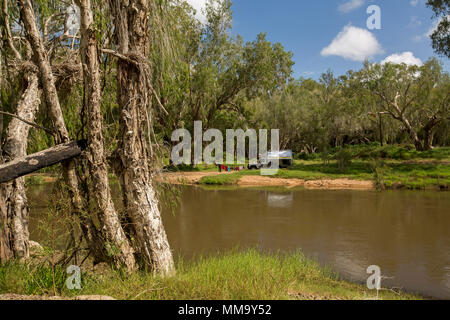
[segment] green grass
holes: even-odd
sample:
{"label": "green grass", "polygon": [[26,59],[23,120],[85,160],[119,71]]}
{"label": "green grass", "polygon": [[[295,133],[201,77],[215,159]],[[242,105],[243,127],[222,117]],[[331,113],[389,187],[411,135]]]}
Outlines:
{"label": "green grass", "polygon": [[[375,165],[373,161],[364,161],[362,160],[352,161],[351,165],[342,171],[334,161],[326,165],[319,161],[304,161],[296,160],[293,168],[289,170],[285,169],[281,169],[273,178],[310,180],[329,179],[339,179],[368,180],[379,181],[380,178],[387,189],[416,189],[420,190],[427,189],[436,189],[447,190],[450,186],[450,165],[418,162],[384,161]],[[199,183],[203,185],[235,185],[242,176],[256,176],[260,175],[260,170],[254,170],[230,174],[203,177]],[[384,170],[377,170],[377,166],[382,166]]]}
{"label": "green grass", "polygon": [[[371,179],[372,173],[370,166],[370,164],[362,161],[353,161],[351,166],[347,168],[342,172],[336,163],[332,162],[326,165],[319,161],[308,161],[294,160],[294,166],[290,169],[280,169],[276,175],[272,176],[276,178],[309,180],[328,179],[333,179],[346,178],[364,180]],[[261,173],[257,170],[253,171],[248,171],[241,173],[244,175],[258,175]]]}
{"label": "green grass", "polygon": [[[29,295],[50,295],[53,291],[53,280],[50,266],[39,264],[40,265],[22,264],[14,262],[0,266],[0,293],[15,293]],[[55,269],[55,285],[58,291],[64,290],[65,280],[66,282],[66,276],[65,272],[60,266]]]}
{"label": "green grass", "polygon": [[390,188],[395,187],[403,187],[409,189],[428,189],[433,188],[448,189],[450,186],[450,165],[421,164],[419,163],[415,164],[391,163],[389,165],[389,169],[384,178],[386,187]]}
{"label": "green grass", "polygon": [[40,175],[31,175],[25,178],[25,179],[27,186],[37,186],[44,185],[46,182],[44,177]]}
{"label": "green grass", "polygon": [[[325,179],[336,179],[371,180],[382,184],[381,188],[392,189],[407,189],[418,190],[433,189],[448,190],[450,186],[450,148],[437,148],[431,151],[423,152],[418,152],[414,149],[397,146],[374,147],[370,146],[347,147],[347,153],[351,154],[352,161],[344,167],[340,167],[337,160],[331,160],[325,164],[321,159],[311,160],[295,160],[293,168],[279,170],[277,174],[270,177],[288,179],[314,180]],[[261,175],[259,170],[241,172],[230,175],[224,175],[204,178],[199,182],[205,185],[232,185],[237,183],[240,178],[245,175]],[[330,159],[334,158],[336,153],[331,152]],[[372,158],[372,156],[379,156],[379,158]]]}
{"label": "green grass", "polygon": [[[358,145],[350,145],[343,147],[349,153],[353,159],[358,159],[367,160],[375,158],[381,159],[400,160],[409,160],[432,159],[439,160],[450,159],[450,147],[446,147],[436,148],[432,150],[423,152],[417,151],[413,145],[388,145],[382,146],[378,143],[370,143],[372,144]],[[320,160],[321,156],[320,154],[307,154],[301,153],[296,155],[296,160]],[[336,159],[337,156],[342,149],[341,147],[330,149],[328,156],[332,159]]]}
{"label": "green grass", "polygon": [[236,173],[230,173],[232,174],[227,174],[212,176],[207,176],[202,178],[199,182],[200,184],[205,185],[210,185],[225,186],[236,185],[238,182],[240,178],[240,174]]}
{"label": "green grass", "polygon": [[[69,291],[65,289],[63,279],[59,272],[57,283],[58,294],[69,297],[80,295],[105,295],[127,300],[176,300],[180,299],[193,300],[201,299],[210,300],[253,300],[272,299],[277,300],[298,299],[302,300],[315,299],[375,299],[376,292],[370,291],[362,285],[354,284],[340,280],[337,274],[326,268],[320,267],[317,262],[307,259],[302,253],[288,254],[263,254],[256,250],[240,251],[235,250],[228,253],[200,258],[192,262],[179,262],[177,266],[177,274],[169,278],[163,278],[140,272],[129,275],[119,271],[107,270],[97,274],[84,273],[82,279],[82,289],[78,291]],[[27,265],[14,263],[0,267],[0,293],[33,294],[46,295],[51,292],[50,270],[37,269]],[[403,293],[398,294],[384,289],[380,294],[380,299],[421,299],[417,296]]]}

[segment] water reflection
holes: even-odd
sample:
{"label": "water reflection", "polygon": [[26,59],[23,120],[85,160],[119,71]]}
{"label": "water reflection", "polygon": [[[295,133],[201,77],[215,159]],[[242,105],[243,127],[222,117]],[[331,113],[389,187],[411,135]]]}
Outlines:
{"label": "water reflection", "polygon": [[[236,247],[257,247],[267,250],[293,251],[301,249],[309,256],[317,259],[323,264],[330,265],[344,277],[350,280],[363,282],[367,279],[366,270],[369,265],[380,265],[383,275],[394,278],[383,283],[388,286],[401,288],[440,298],[450,298],[450,194],[435,192],[387,192],[317,191],[293,191],[283,192],[245,189],[233,190],[206,190],[196,187],[185,187],[180,204],[174,215],[168,210],[164,210],[163,217],[172,249],[187,258],[202,254],[214,253]],[[35,199],[46,199],[45,190],[29,193]],[[33,215],[37,218],[40,206],[33,205]]]}
{"label": "water reflection", "polygon": [[267,197],[267,205],[272,208],[287,208],[291,207],[294,199],[294,194],[293,192],[286,194],[279,194],[271,192],[268,192]]}

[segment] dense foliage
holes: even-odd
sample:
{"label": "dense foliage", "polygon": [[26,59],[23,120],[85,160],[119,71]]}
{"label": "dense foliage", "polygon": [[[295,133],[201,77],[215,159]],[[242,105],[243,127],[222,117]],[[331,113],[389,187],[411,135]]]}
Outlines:
{"label": "dense foliage", "polygon": [[[448,146],[450,142],[449,112],[450,106],[450,78],[436,59],[432,58],[422,66],[364,64],[361,69],[339,77],[328,71],[317,80],[292,78],[292,53],[286,51],[281,44],[268,42],[265,34],[259,34],[254,41],[246,42],[239,36],[231,36],[231,2],[223,0],[209,0],[206,9],[207,21],[203,24],[196,19],[194,9],[182,0],[156,1],[155,9],[151,14],[149,31],[151,48],[149,57],[153,90],[153,119],[151,136],[154,144],[167,152],[171,145],[171,133],[178,128],[192,129],[194,120],[202,120],[204,129],[215,128],[222,130],[229,128],[277,128],[281,130],[281,146],[299,153],[318,153],[340,145],[378,142],[382,144],[414,144],[418,150],[427,150],[434,146]],[[80,73],[73,70],[76,62],[79,44],[77,29],[68,23],[69,12],[76,12],[73,6],[57,1],[35,1],[40,24],[47,42],[52,43],[50,55],[54,68],[62,74],[58,87],[67,125],[73,140],[85,137],[84,96]],[[111,153],[116,147],[118,131],[118,109],[116,93],[116,60],[106,53],[102,55],[102,106],[104,115],[106,144]],[[7,44],[6,29],[2,22],[1,65],[1,109],[13,113],[24,86],[20,69],[14,63],[13,54]],[[115,49],[112,44],[112,23],[109,10],[101,1],[93,1],[97,36],[101,49]],[[17,7],[10,0],[9,9],[11,31],[17,40],[16,47],[26,56],[27,50],[18,18]],[[43,150],[54,142],[45,132],[33,129],[30,135],[29,152]],[[52,127],[43,102],[37,122],[45,127]],[[436,8],[448,9],[447,1],[441,2]],[[10,118],[3,115],[3,129]]]}

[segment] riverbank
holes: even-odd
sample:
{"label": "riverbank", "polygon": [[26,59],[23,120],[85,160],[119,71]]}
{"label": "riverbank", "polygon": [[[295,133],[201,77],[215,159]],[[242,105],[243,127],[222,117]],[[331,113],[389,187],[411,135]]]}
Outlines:
{"label": "riverbank", "polygon": [[[358,145],[345,148],[339,148],[326,154],[298,155],[291,169],[282,169],[272,176],[261,176],[260,170],[244,170],[239,172],[223,173],[218,172],[218,168],[213,165],[200,165],[194,168],[189,166],[169,167],[158,178],[159,182],[175,184],[223,186],[258,187],[278,187],[291,188],[300,187],[308,189],[339,190],[391,190],[396,189],[419,190],[439,190],[446,191],[450,190],[450,148],[439,148],[426,152],[418,152],[413,149],[402,146],[390,146],[380,147],[368,145]],[[47,173],[38,173],[27,177],[27,185],[41,185],[55,180]]]}
{"label": "riverbank", "polygon": [[440,190],[444,191],[450,189],[450,161],[446,159],[388,160],[378,161],[357,159],[350,162],[344,166],[337,161],[331,160],[325,163],[319,160],[295,160],[292,169],[281,169],[272,176],[261,176],[260,170],[245,170],[240,172],[222,173],[217,172],[217,168],[213,166],[200,166],[194,169],[190,168],[183,168],[177,172],[165,172],[161,181],[176,184],[225,185],[256,187],[284,187],[288,188],[301,187],[308,189],[341,190],[372,190],[397,189],[420,190]]}
{"label": "riverbank", "polygon": [[[144,272],[138,272],[128,275],[101,265],[83,268],[81,290],[69,291],[65,286],[66,273],[60,268],[56,268],[56,289],[58,297],[71,298],[93,296],[105,296],[123,300],[237,300],[373,300],[377,298],[377,292],[368,290],[365,286],[341,280],[338,275],[327,268],[320,267],[318,263],[307,258],[302,253],[290,254],[264,254],[254,249],[242,252],[234,251],[224,254],[195,259],[191,262],[178,262],[176,275],[169,278],[156,277]],[[51,299],[52,285],[51,268],[47,266],[33,266],[29,264],[11,264],[6,266],[0,266],[0,295],[9,294],[3,297],[37,296],[37,299]],[[390,290],[380,290],[378,299],[387,300],[412,300],[423,299],[419,296]]]}
{"label": "riverbank", "polygon": [[314,190],[320,189],[327,190],[375,190],[375,184],[371,181],[344,179],[333,179],[306,180],[293,178],[289,179],[283,178],[274,178],[265,176],[249,175],[245,175],[234,173],[191,172],[180,172],[176,173],[166,173],[162,175],[161,181],[179,185],[183,184],[192,185],[200,184],[201,185],[234,185],[242,187],[277,187],[292,188],[301,187]]}

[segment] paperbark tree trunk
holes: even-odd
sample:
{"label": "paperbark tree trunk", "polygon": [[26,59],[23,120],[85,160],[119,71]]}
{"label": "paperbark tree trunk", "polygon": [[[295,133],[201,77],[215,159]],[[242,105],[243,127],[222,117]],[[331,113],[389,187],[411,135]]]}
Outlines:
{"label": "paperbark tree trunk", "polygon": [[[28,229],[29,211],[25,187],[25,178],[22,177],[7,183],[0,184],[0,261],[7,261],[12,258],[20,259],[29,257],[29,233]],[[9,124],[6,133],[6,137],[2,153],[2,161],[8,162],[26,155],[27,151],[27,143],[30,126],[19,119],[13,118]],[[34,71],[24,74],[27,81],[27,87],[22,97],[17,106],[16,115],[29,122],[33,122],[39,107],[41,94],[38,77]]]}
{"label": "paperbark tree trunk", "polygon": [[118,84],[118,101],[120,109],[120,124],[121,136],[117,154],[119,159],[115,169],[120,179],[126,212],[131,224],[132,235],[135,240],[134,246],[138,260],[143,267],[150,268],[153,272],[163,275],[169,275],[175,272],[172,254],[162,221],[157,197],[153,186],[148,156],[147,123],[149,100],[148,78],[143,74],[148,67],[147,57],[149,48],[148,37],[148,19],[151,0],[132,0],[128,1],[116,0],[110,0],[115,26],[116,45],[120,55],[128,57],[136,63],[133,63],[124,59],[119,60],[117,70]]}
{"label": "paperbark tree trunk", "polygon": [[[105,237],[101,237],[90,217],[86,216],[83,212],[84,203],[79,190],[78,181],[75,170],[75,165],[74,161],[63,162],[64,179],[71,193],[72,205],[75,213],[80,219],[85,237],[90,247],[91,251],[100,262],[102,257],[107,256],[119,265],[124,266],[128,269],[132,269],[134,266],[130,260],[129,255],[130,248],[116,217],[111,220],[103,220],[107,223],[100,232]],[[24,26],[24,30],[33,52],[35,61],[39,68],[39,73],[43,88],[45,99],[50,111],[50,114],[56,134],[56,143],[63,143],[68,142],[70,138],[64,120],[58,97],[53,74],[47,52],[44,47],[42,38],[37,26],[32,6],[30,0],[18,0],[21,16]],[[105,249],[110,249],[106,253]]]}
{"label": "paperbark tree trunk", "polygon": [[70,141],[69,134],[65,125],[62,111],[60,105],[53,74],[47,52],[44,47],[40,32],[36,23],[36,19],[34,13],[30,0],[20,0],[18,1],[20,9],[21,17],[24,26],[24,30],[33,52],[35,62],[39,69],[39,75],[43,89],[45,100],[49,108],[49,112],[56,135],[56,144],[66,143]]}
{"label": "paperbark tree trunk", "polygon": [[[6,223],[5,225],[6,220],[3,216],[2,204],[5,200],[0,192],[0,262],[6,260],[11,254],[9,245],[7,246],[8,242],[7,237]],[[0,114],[0,164],[2,164],[4,160],[3,159],[2,148],[3,138],[2,140],[3,134],[3,114]],[[3,82],[2,81],[2,56],[0,50],[0,90],[1,92]],[[0,111],[3,111],[1,104],[0,106]]]}
{"label": "paperbark tree trunk", "polygon": [[126,237],[113,203],[110,190],[108,178],[108,169],[104,147],[103,126],[103,119],[101,111],[101,81],[97,50],[97,42],[95,32],[92,27],[93,21],[91,9],[90,0],[77,0],[77,3],[80,8],[81,28],[81,46],[80,50],[83,68],[84,86],[86,98],[88,135],[88,153],[87,153],[89,169],[92,182],[91,189],[99,219],[102,225],[106,242],[121,246],[121,252],[118,263],[125,265],[129,271],[133,270],[135,266],[134,250],[130,245]]}

